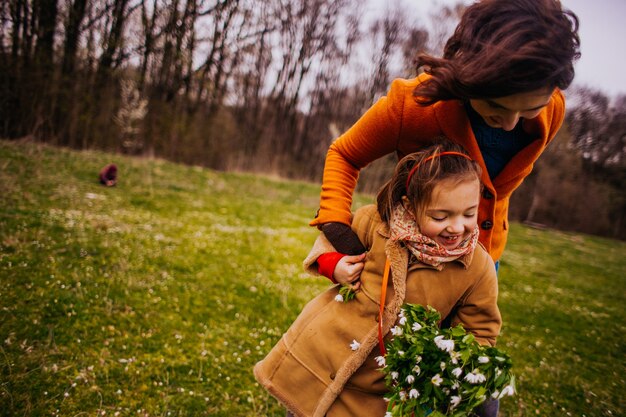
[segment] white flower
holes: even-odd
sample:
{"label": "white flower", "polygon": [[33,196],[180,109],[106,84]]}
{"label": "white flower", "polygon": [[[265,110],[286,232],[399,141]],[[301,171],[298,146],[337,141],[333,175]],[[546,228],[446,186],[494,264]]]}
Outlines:
{"label": "white flower", "polygon": [[461,401],[461,397],[459,396],[452,396],[450,400],[451,409],[452,408],[454,408],[458,406]]}
{"label": "white flower", "polygon": [[447,388],[443,388],[442,390],[445,395],[449,395],[450,394],[450,390]]}
{"label": "white flower", "polygon": [[421,373],[421,368],[417,365],[413,367],[413,371],[416,375],[420,375]]}
{"label": "white flower", "polygon": [[460,386],[460,385],[459,381],[455,381],[455,383],[450,387],[453,389],[457,390]]}
{"label": "white flower", "polygon": [[354,351],[358,350],[360,347],[360,343],[357,341],[355,340],[354,339],[350,345],[350,348]]}
{"label": "white flower", "polygon": [[422,357],[418,355],[416,358],[416,363],[418,363],[419,365],[420,361],[421,363]]}
{"label": "white flower", "polygon": [[436,386],[440,386],[440,385],[443,381],[443,380],[439,374],[436,374],[435,376],[431,378],[431,380],[432,384]]}
{"label": "white flower", "polygon": [[399,356],[403,357],[405,353],[404,351],[400,350],[399,349],[398,354]]}
{"label": "white flower", "polygon": [[499,398],[501,398],[505,396],[511,396],[515,394],[514,389],[511,385],[507,385],[502,391],[500,394]]}
{"label": "white flower", "polygon": [[385,357],[383,356],[377,356],[375,359],[379,367],[384,367],[386,364]]}
{"label": "white flower", "polygon": [[399,394],[400,400],[403,401],[406,399],[406,392],[404,391],[400,391]]}
{"label": "white flower", "polygon": [[341,294],[337,294],[334,299],[337,302],[343,302],[344,300],[343,296]]}
{"label": "white flower", "polygon": [[489,363],[489,361],[490,361],[488,357],[484,356],[480,356],[479,358],[478,356],[478,362],[482,364]]}
{"label": "white flower", "polygon": [[450,352],[451,362],[452,364],[456,365],[458,364],[458,360],[460,357],[461,356],[459,352],[453,351],[454,352]]}
{"label": "white flower", "polygon": [[393,417],[391,412],[386,412],[384,417]]}
{"label": "white flower", "polygon": [[409,384],[411,384],[415,381],[415,377],[412,375],[408,375],[406,378],[406,382]]}
{"label": "white flower", "polygon": [[444,336],[441,335],[434,338],[434,341],[437,347],[441,350],[449,352],[453,351],[454,347],[454,340],[444,339]]}
{"label": "white flower", "polygon": [[481,374],[479,370],[475,369],[470,373],[466,375],[464,379],[469,382],[473,384],[479,384],[486,381],[486,377],[482,374]]}
{"label": "white flower", "polygon": [[403,316],[399,319],[399,323],[402,327],[403,326],[406,324],[407,320],[407,318]]}
{"label": "white flower", "polygon": [[445,362],[440,362],[440,369],[443,371],[446,367],[446,366]]}
{"label": "white flower", "polygon": [[403,332],[402,328],[398,326],[394,326],[394,327],[390,329],[391,333],[395,336],[399,336],[403,334]]}
{"label": "white flower", "polygon": [[422,325],[420,323],[416,322],[412,324],[412,330],[417,332],[418,331],[422,329]]}
{"label": "white flower", "polygon": [[457,378],[462,374],[462,368],[458,367],[452,370],[452,374]]}
{"label": "white flower", "polygon": [[409,393],[409,398],[417,398],[419,395],[419,393],[417,389],[411,389]]}
{"label": "white flower", "polygon": [[393,380],[397,380],[399,376],[399,373],[396,371],[392,371],[391,374],[391,376]]}
{"label": "white flower", "polygon": [[491,397],[495,399],[498,399],[500,395],[500,392],[497,390],[492,393]]}

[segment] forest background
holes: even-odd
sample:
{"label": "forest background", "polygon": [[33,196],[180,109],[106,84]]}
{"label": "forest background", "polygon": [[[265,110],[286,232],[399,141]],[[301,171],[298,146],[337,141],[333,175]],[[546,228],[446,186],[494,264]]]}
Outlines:
{"label": "forest background", "polygon": [[[0,137],[12,139],[28,138],[50,144],[80,149],[99,149],[134,155],[155,156],[178,162],[221,170],[271,174],[294,179],[320,182],[328,145],[386,91],[393,78],[415,76],[414,59],[419,52],[439,53],[447,36],[456,24],[464,5],[444,6],[420,20],[410,19],[406,10],[389,8],[374,18],[365,19],[363,3],[356,0],[9,0],[0,2]],[[510,219],[554,228],[626,239],[626,184],[626,95],[610,96],[593,88],[575,85],[566,91],[569,106],[564,127],[525,183],[513,196]],[[362,174],[358,190],[373,193],[389,175],[395,155],[370,165]]]}

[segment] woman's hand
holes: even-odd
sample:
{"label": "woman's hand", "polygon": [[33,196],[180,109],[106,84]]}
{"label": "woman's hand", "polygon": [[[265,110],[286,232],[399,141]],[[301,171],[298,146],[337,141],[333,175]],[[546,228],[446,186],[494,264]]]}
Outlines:
{"label": "woman's hand", "polygon": [[343,285],[349,285],[352,290],[358,290],[360,286],[360,276],[364,266],[364,262],[366,254],[363,253],[359,255],[347,255],[341,258],[337,264],[333,273],[334,280]]}

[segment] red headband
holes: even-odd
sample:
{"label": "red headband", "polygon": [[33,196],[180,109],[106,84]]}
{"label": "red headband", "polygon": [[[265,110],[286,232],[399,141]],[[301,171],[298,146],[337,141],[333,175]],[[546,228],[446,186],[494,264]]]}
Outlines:
{"label": "red headband", "polygon": [[453,156],[459,156],[467,159],[471,161],[473,160],[467,155],[463,153],[450,151],[445,151],[447,152],[443,152],[433,155],[429,156],[419,163],[414,166],[410,171],[408,175],[406,183],[406,188],[408,192],[408,190],[410,181],[416,170],[424,163],[437,157],[446,156],[446,155]]}

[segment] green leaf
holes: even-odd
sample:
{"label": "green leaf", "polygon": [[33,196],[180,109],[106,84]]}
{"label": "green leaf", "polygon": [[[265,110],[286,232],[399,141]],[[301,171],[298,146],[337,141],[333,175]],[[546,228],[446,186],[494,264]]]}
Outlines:
{"label": "green leaf", "polygon": [[461,337],[465,335],[466,334],[465,329],[461,326],[460,325],[451,329],[451,332],[452,336],[457,337]]}
{"label": "green leaf", "polygon": [[342,285],[339,290],[339,294],[343,296],[343,303],[348,302],[356,297],[356,291],[354,291],[351,287],[346,285]]}

